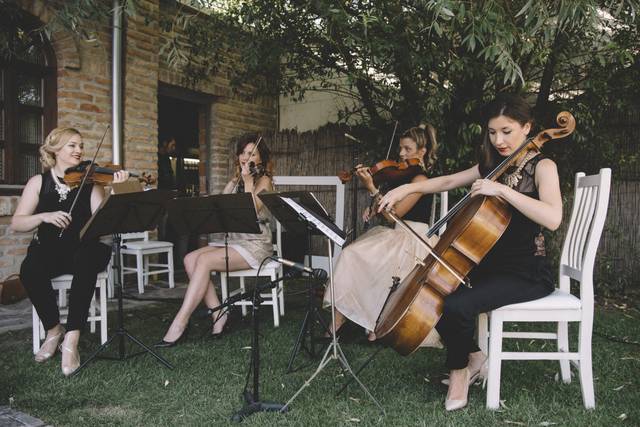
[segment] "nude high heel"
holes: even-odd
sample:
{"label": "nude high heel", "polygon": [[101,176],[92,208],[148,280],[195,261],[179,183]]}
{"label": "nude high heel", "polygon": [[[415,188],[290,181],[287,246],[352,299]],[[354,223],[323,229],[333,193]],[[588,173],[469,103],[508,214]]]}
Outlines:
{"label": "nude high heel", "polygon": [[80,364],[80,358],[77,349],[75,351],[67,347],[63,344],[60,344],[60,352],[67,352],[72,354],[73,363],[70,365],[64,366],[66,365],[61,365],[61,369],[64,376],[68,377],[72,374],[79,368]]}
{"label": "nude high heel", "polygon": [[[35,354],[34,360],[39,363],[42,363],[48,360],[54,356],[55,352],[58,347],[58,341],[62,338],[64,334],[64,330],[59,333],[46,339],[41,346],[40,350]],[[46,346],[50,343],[54,342],[55,340],[55,345],[53,345],[53,351],[49,352],[44,350]]]}
{"label": "nude high heel", "polygon": [[464,367],[465,376],[465,380],[464,399],[450,399],[448,392],[445,402],[445,409],[448,411],[452,411],[457,410],[463,408],[467,405],[468,401],[468,393],[470,381],[470,374],[468,369]]}

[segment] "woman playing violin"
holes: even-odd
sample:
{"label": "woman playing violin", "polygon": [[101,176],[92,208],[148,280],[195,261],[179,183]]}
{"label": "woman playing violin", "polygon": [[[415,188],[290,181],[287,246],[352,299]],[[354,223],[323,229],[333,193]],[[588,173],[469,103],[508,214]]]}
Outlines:
{"label": "woman playing violin", "polygon": [[[61,365],[63,374],[68,377],[79,365],[78,343],[80,332],[86,324],[89,306],[95,289],[97,274],[105,268],[110,258],[111,248],[95,239],[80,242],[79,233],[104,198],[104,188],[90,183],[71,189],[63,181],[66,169],[78,165],[82,159],[84,146],[80,132],[72,128],[56,128],[48,135],[40,149],[40,160],[46,171],[29,179],[25,187],[11,222],[12,230],[22,232],[37,230],[20,269],[20,277],[47,333],[45,340],[35,357],[36,362],[43,362],[53,357],[61,339],[62,360]],[[69,300],[69,312],[65,331],[60,323],[57,301],[50,279],[61,274],[73,274]],[[128,179],[128,171],[114,173],[113,182],[121,182]],[[68,212],[77,192],[81,192],[73,212]]]}
{"label": "woman playing violin", "polygon": [[[253,268],[257,269],[263,259],[273,254],[271,231],[269,227],[267,214],[263,204],[256,195],[262,191],[272,189],[272,169],[269,150],[265,142],[253,135],[248,135],[238,140],[236,148],[236,175],[225,187],[223,193],[251,193],[260,222],[261,234],[229,233],[228,241],[229,271],[235,271]],[[186,330],[190,316],[202,300],[208,308],[218,307],[220,302],[210,278],[211,271],[224,272],[226,269],[224,241],[213,241],[206,247],[198,249],[187,254],[184,259],[185,269],[190,279],[183,303],[163,339],[155,347],[172,347],[186,337]],[[214,312],[212,316],[212,324],[211,335],[216,338],[221,337],[227,323],[227,315]]]}
{"label": "woman playing violin", "polygon": [[[334,275],[336,315],[336,328],[340,328],[348,318],[370,331],[374,330],[376,321],[391,286],[393,276],[404,277],[415,264],[414,257],[423,258],[426,254],[423,248],[402,229],[379,226],[371,229],[343,250],[337,260]],[[399,143],[399,156],[401,160],[419,159],[422,165],[412,177],[408,176],[405,180],[391,185],[395,186],[408,182],[416,183],[427,182],[427,173],[435,163],[437,146],[434,127],[426,124],[425,128],[415,127],[409,129],[401,135]],[[427,230],[427,216],[430,211],[431,197],[425,197],[418,194],[408,194],[397,204],[396,215],[403,217],[412,228],[419,233]],[[373,198],[377,198],[381,188],[376,188],[373,178],[368,168],[359,165],[356,170],[357,176]],[[330,306],[330,295],[327,289],[324,298],[324,306]],[[367,220],[370,214],[367,208],[363,216]],[[371,332],[370,339],[376,339]]]}
{"label": "woman playing violin", "polygon": [[483,177],[524,142],[532,126],[531,108],[521,98],[511,95],[501,95],[485,107],[485,129],[479,163],[464,171],[398,187],[385,195],[378,206],[380,211],[394,206],[411,194],[428,194],[471,185],[470,196],[498,196],[513,206],[512,218],[505,232],[476,268],[469,275],[472,288],[460,286],[444,299],[443,315],[435,326],[447,349],[446,365],[450,370],[449,387],[445,403],[446,410],[455,410],[466,406],[469,385],[483,374],[486,357],[479,349],[474,340],[475,324],[478,314],[509,304],[533,300],[547,295],[553,291],[553,277],[545,256],[543,228],[554,230],[559,227],[562,217],[562,202],[556,165],[552,160],[545,158],[536,151],[526,151],[511,169],[494,182]]}

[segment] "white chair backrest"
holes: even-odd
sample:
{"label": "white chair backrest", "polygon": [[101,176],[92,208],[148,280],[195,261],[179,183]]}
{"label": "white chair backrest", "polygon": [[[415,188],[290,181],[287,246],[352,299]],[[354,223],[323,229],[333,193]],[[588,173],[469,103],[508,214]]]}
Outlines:
{"label": "white chair backrest", "polygon": [[124,243],[128,241],[148,241],[149,239],[149,233],[150,232],[146,231],[145,232],[123,233],[121,236],[121,242]]}
{"label": "white chair backrest", "polygon": [[582,172],[576,173],[574,199],[570,222],[564,242],[560,260],[559,284],[561,291],[570,292],[570,278],[580,282],[580,296],[583,302],[583,308],[593,307],[593,271],[596,252],[606,218],[609,198],[611,179],[611,168],[602,168],[598,175],[585,176]]}
{"label": "white chair backrest", "polygon": [[[443,217],[447,214],[448,210],[448,191],[444,191],[439,193],[439,198],[437,194],[433,194],[433,200],[431,205],[431,209],[429,225],[431,226],[439,219]],[[446,224],[438,231],[438,235],[442,235],[442,234],[446,229]],[[437,208],[438,200],[439,202],[439,214],[440,215],[436,216]]]}
{"label": "white chair backrest", "polygon": [[273,246],[274,248],[274,252],[276,253],[277,257],[283,257],[282,248],[282,226],[280,222],[276,220],[276,241]]}

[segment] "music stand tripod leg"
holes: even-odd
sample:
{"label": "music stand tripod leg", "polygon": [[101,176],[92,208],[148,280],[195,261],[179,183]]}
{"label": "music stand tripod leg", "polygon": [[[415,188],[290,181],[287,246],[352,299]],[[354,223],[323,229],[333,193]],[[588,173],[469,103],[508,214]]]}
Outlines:
{"label": "music stand tripod leg", "polygon": [[[306,364],[294,370],[293,365],[295,358],[301,349],[305,350],[309,357],[316,358],[314,331],[314,322],[317,320],[327,332],[328,330],[316,308],[314,298],[314,292],[313,277],[308,277],[307,282],[308,286],[307,293],[307,305],[306,312],[289,359],[287,367],[287,374],[306,366]],[[313,227],[305,218],[299,215],[300,221],[306,223],[307,237],[307,253],[309,257],[309,267],[312,268],[311,240]]]}
{"label": "music stand tripod leg", "polygon": [[[270,289],[277,284],[278,280],[268,282],[268,284],[260,286],[258,281],[253,292],[252,305],[252,325],[253,333],[252,338],[251,359],[245,388],[242,394],[245,402],[242,408],[233,414],[231,418],[232,421],[239,422],[256,412],[282,412],[286,411],[283,404],[271,402],[264,402],[260,401],[259,389],[260,383],[259,379],[260,367],[259,328],[258,312],[259,308],[262,301],[261,292],[266,289]],[[251,392],[248,388],[249,384],[249,374],[253,374],[253,388]],[[256,276],[256,281],[258,280],[258,276]]]}
{"label": "music stand tripod leg", "polygon": [[[117,312],[118,326],[116,332],[78,367],[72,374],[72,377],[76,375],[89,363],[93,360],[111,344],[115,338],[120,338],[118,342],[118,357],[111,359],[120,360],[124,360],[130,357],[141,354],[149,353],[153,356],[167,368],[173,369],[173,367],[169,362],[128,332],[124,326],[123,297],[123,282],[121,281],[120,248],[121,237],[118,233],[113,236],[113,245],[115,254],[115,258],[113,267],[116,292],[118,301],[118,314]],[[144,349],[144,351],[127,356],[124,349],[125,337]]]}
{"label": "music stand tripod leg", "polygon": [[289,406],[305,388],[309,386],[312,380],[328,365],[331,360],[337,360],[342,366],[343,370],[345,370],[351,375],[364,391],[367,396],[372,400],[381,411],[384,416],[385,412],[384,409],[380,404],[373,396],[352,370],[337,340],[335,328],[335,301],[333,277],[333,265],[331,241],[327,238],[329,261],[329,269],[331,306],[332,320],[332,341],[327,348],[322,359],[319,364],[316,370],[312,375],[289,400],[283,407],[281,412],[287,410]]}

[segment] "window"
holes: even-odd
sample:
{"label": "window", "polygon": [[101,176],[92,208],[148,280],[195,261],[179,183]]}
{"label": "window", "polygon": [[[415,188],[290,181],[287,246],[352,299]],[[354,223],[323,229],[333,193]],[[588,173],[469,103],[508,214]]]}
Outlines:
{"label": "window", "polygon": [[56,125],[56,84],[55,59],[51,47],[41,36],[40,32],[30,32],[22,28],[16,28],[9,37],[10,54],[0,60],[0,182],[7,189],[7,184],[22,185],[32,176],[41,172],[38,149],[47,133]]}

